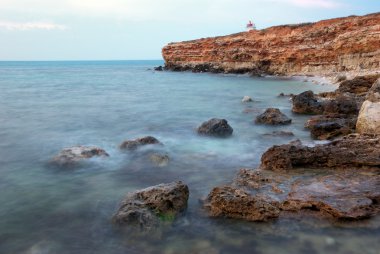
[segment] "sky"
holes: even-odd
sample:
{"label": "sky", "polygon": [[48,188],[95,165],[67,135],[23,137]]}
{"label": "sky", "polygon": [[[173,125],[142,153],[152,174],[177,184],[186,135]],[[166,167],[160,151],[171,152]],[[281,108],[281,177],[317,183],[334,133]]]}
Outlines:
{"label": "sky", "polygon": [[135,60],[162,59],[161,50],[167,43],[235,33],[243,31],[248,20],[252,20],[256,25],[260,29],[276,25],[318,21],[323,19],[380,12],[380,0],[0,0],[0,60]]}

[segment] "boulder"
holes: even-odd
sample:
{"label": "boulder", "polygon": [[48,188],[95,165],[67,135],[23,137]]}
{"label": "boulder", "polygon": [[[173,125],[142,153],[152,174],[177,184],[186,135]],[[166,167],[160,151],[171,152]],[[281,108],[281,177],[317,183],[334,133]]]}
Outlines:
{"label": "boulder", "polygon": [[300,167],[305,168],[334,168],[357,167],[380,167],[380,137],[369,135],[350,134],[342,139],[334,141],[328,144],[320,145],[313,147],[309,147],[297,144],[278,145],[271,148],[262,155],[260,168],[270,170],[287,170]]}
{"label": "boulder", "polygon": [[136,226],[144,230],[151,229],[156,226],[158,226],[161,221],[173,221],[180,213],[184,212],[187,207],[187,203],[189,195],[189,187],[181,182],[172,182],[172,183],[156,185],[148,188],[130,193],[128,193],[121,203],[119,208],[113,217],[112,220],[115,224],[123,226]]}
{"label": "boulder", "polygon": [[243,103],[252,102],[253,102],[252,98],[248,96],[244,96],[242,100]]}
{"label": "boulder", "polygon": [[322,114],[323,110],[322,103],[318,101],[318,100],[312,91],[306,91],[298,95],[293,96],[293,100],[292,101],[293,103],[292,110],[294,113],[307,114]]}
{"label": "boulder", "polygon": [[311,117],[305,124],[305,128],[310,129],[311,135],[313,139],[324,140],[330,140],[342,136],[350,134],[355,132],[355,127],[357,118],[354,116],[350,117],[346,115],[342,114],[330,114],[328,115],[320,115]]}
{"label": "boulder", "polygon": [[375,134],[380,135],[380,79],[378,79],[371,88],[368,93],[366,97],[366,101],[363,103],[359,113],[358,119],[356,127],[358,133]]}
{"label": "boulder", "polygon": [[358,76],[353,79],[344,81],[340,83],[339,87],[337,90],[338,93],[351,93],[360,95],[363,94],[367,93],[372,86],[375,81],[380,77],[380,75],[376,75]]}
{"label": "boulder", "polygon": [[223,217],[243,219],[250,221],[266,221],[270,219],[278,217],[280,213],[278,202],[274,201],[267,197],[255,196],[250,194],[244,190],[228,186],[221,187],[217,187],[212,190],[205,201],[204,206],[211,217]]}
{"label": "boulder", "polygon": [[226,137],[231,136],[233,132],[233,128],[228,124],[227,120],[223,119],[221,119],[213,118],[205,122],[199,127],[198,126],[197,132],[202,135],[212,136],[219,137]]}
{"label": "boulder", "polygon": [[256,117],[256,123],[259,123],[271,125],[281,125],[290,124],[292,120],[289,118],[284,114],[277,108],[268,108],[264,113]]}
{"label": "boulder", "polygon": [[133,150],[137,149],[137,148],[145,145],[149,145],[162,144],[159,140],[151,136],[148,136],[140,138],[133,140],[127,140],[123,142],[120,146],[120,149],[127,150]]}
{"label": "boulder", "polygon": [[65,148],[56,155],[51,161],[52,164],[57,166],[68,167],[77,165],[81,161],[95,157],[108,157],[109,155],[106,151],[98,147],[94,146],[75,146],[71,147]]}

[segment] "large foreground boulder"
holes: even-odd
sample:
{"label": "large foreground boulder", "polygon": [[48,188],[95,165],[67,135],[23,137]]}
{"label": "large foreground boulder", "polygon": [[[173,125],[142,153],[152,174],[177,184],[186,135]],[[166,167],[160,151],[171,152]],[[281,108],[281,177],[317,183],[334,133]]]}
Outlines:
{"label": "large foreground boulder", "polygon": [[223,119],[213,118],[203,123],[202,124],[202,125],[198,127],[197,132],[202,135],[212,136],[217,137],[226,137],[231,136],[233,132],[233,128],[229,125],[227,120]]}
{"label": "large foreground boulder", "polygon": [[309,129],[311,133],[311,137],[315,139],[322,140],[330,140],[338,137],[347,135],[355,132],[355,127],[357,118],[354,116],[349,116],[342,114],[330,114],[328,115],[320,115],[311,117],[305,124],[305,128]]}
{"label": "large foreground boulder", "polygon": [[126,194],[127,195],[121,203],[120,207],[112,219],[115,224],[127,226],[137,226],[144,230],[152,228],[159,225],[160,221],[174,220],[178,215],[186,209],[189,195],[189,190],[187,186],[181,182],[172,182],[172,183],[156,185],[145,189]]}
{"label": "large foreground boulder", "polygon": [[328,144],[320,145],[313,147],[309,147],[298,144],[290,144],[273,146],[262,155],[260,168],[270,170],[286,170],[296,168],[337,168],[370,166],[379,167],[380,165],[380,136],[351,134],[343,138],[344,139],[334,141]]}
{"label": "large foreground boulder", "polygon": [[106,151],[101,148],[94,146],[75,146],[71,147],[65,148],[61,151],[51,160],[51,164],[62,167],[67,167],[74,166],[81,162],[82,161],[95,157],[108,157],[109,155]]}
{"label": "large foreground boulder", "polygon": [[277,108],[268,108],[264,113],[256,117],[256,123],[266,124],[271,125],[283,125],[290,124],[292,120],[292,119],[289,118],[284,114]]}
{"label": "large foreground boulder", "polygon": [[146,137],[139,138],[134,140],[127,140],[123,142],[120,146],[120,149],[125,150],[134,150],[138,148],[139,147],[147,145],[161,144],[161,142],[157,139],[154,137],[150,136],[146,136]]}

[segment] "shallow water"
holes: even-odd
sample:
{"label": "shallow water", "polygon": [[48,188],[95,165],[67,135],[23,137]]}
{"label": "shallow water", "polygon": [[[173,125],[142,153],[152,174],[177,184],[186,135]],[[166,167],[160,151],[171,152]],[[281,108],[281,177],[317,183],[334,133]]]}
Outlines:
{"label": "shallow water", "polygon": [[[253,78],[246,76],[161,72],[153,72],[152,68],[162,63],[158,61],[123,61],[119,62],[0,62],[0,253],[227,253],[380,253],[379,231],[379,218],[375,218],[356,225],[346,223],[338,224],[306,218],[302,219],[284,219],[267,223],[252,223],[236,220],[211,219],[204,215],[198,200],[206,196],[214,186],[230,182],[240,167],[254,168],[258,166],[261,155],[268,147],[298,139],[309,144],[313,143],[303,125],[307,117],[291,114],[289,99],[277,97],[279,93],[298,93],[306,90],[327,91],[335,87],[285,79],[263,78]],[[172,226],[164,226],[156,232],[142,237],[134,233],[121,231],[110,223],[110,219],[122,198],[127,192],[153,185],[180,179],[190,186],[190,198],[187,213]],[[74,170],[60,170],[47,166],[47,161],[63,148],[77,144],[101,146],[111,155],[109,159],[94,159]],[[133,154],[119,152],[117,147],[123,140],[136,138],[151,134],[165,144],[159,150],[171,157],[168,167],[157,167]],[[234,129],[233,137],[226,139],[217,139],[198,136],[195,131],[196,126],[213,117],[226,118]],[[254,117],[268,107],[277,107],[294,120],[290,126],[272,127],[253,124]],[[295,137],[274,137],[262,135],[277,130],[294,131]],[[240,101],[245,94],[255,99],[253,103],[244,104]]]}

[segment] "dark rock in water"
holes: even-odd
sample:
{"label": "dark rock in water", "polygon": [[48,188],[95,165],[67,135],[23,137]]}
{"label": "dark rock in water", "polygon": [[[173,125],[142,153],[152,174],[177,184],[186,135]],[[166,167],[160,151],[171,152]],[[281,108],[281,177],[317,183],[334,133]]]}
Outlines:
{"label": "dark rock in water", "polygon": [[129,226],[137,226],[144,230],[151,229],[156,226],[159,225],[160,221],[174,220],[178,215],[186,209],[189,195],[189,191],[187,186],[181,182],[172,182],[174,183],[161,184],[127,194],[127,195],[121,203],[120,207],[112,219],[115,224]]}
{"label": "dark rock in water", "polygon": [[208,212],[209,215],[213,217],[223,217],[244,219],[250,221],[266,221],[270,219],[278,217],[280,213],[278,202],[272,200],[268,197],[254,196],[243,190],[228,186],[214,188],[208,196],[204,204],[204,206]]}
{"label": "dark rock in water", "polygon": [[164,67],[162,66],[157,66],[159,67],[154,67],[154,70],[157,71],[163,71],[164,69]]}
{"label": "dark rock in water", "polygon": [[355,132],[356,120],[358,119],[354,116],[351,117],[343,114],[333,114],[329,115],[320,115],[311,117],[306,123],[305,126],[306,128],[310,129],[312,138],[320,140],[330,140],[342,136],[350,134]]}
{"label": "dark rock in water", "polygon": [[264,113],[256,117],[256,123],[259,123],[273,125],[281,125],[290,124],[292,120],[289,118],[278,109],[276,108],[268,108]]}
{"label": "dark rock in water", "polygon": [[370,75],[366,76],[362,76],[356,77],[354,79],[341,82],[338,89],[337,88],[337,92],[342,93],[351,93],[358,94],[358,95],[367,93],[377,79],[380,78],[380,75]]}
{"label": "dark rock in water", "polygon": [[65,148],[51,160],[51,164],[58,166],[65,167],[75,166],[75,165],[84,160],[89,159],[93,157],[108,157],[109,155],[106,151],[98,147],[92,146],[72,146],[74,147]]}
{"label": "dark rock in water", "polygon": [[197,132],[202,135],[205,135],[219,137],[226,137],[231,136],[233,132],[233,128],[228,124],[227,120],[223,119],[221,119],[213,118],[208,121],[204,122],[199,128],[198,126]]}
{"label": "dark rock in water", "polygon": [[289,94],[280,93],[278,96],[279,97],[291,97],[291,98],[295,95],[291,93]]}
{"label": "dark rock in water", "polygon": [[274,131],[271,133],[266,133],[262,135],[267,136],[273,136],[288,137],[294,136],[294,133],[289,131]]}
{"label": "dark rock in water", "polygon": [[134,150],[141,146],[147,145],[162,144],[160,141],[155,138],[151,136],[146,136],[146,137],[135,139],[137,140],[129,140],[125,141],[120,145],[120,149],[133,150]]}
{"label": "dark rock in water", "polygon": [[339,95],[334,98],[335,99],[329,100],[327,100],[323,102],[323,113],[326,114],[332,114],[330,113],[339,114],[358,114],[359,110],[357,99],[358,98],[350,96],[344,95]]}
{"label": "dark rock in water", "polygon": [[293,97],[293,104],[292,111],[296,113],[307,114],[321,114],[323,113],[323,109],[322,104],[318,100],[312,91],[307,91]]}
{"label": "dark rock in water", "polygon": [[340,140],[337,140],[325,145],[318,145],[314,147],[310,147],[299,145],[290,144],[284,145],[274,146],[268,150],[262,155],[261,162],[261,168],[269,170],[286,170],[299,167],[316,168],[333,168],[356,167],[370,166],[379,167],[380,165],[380,137],[371,135],[363,135],[351,134]]}

